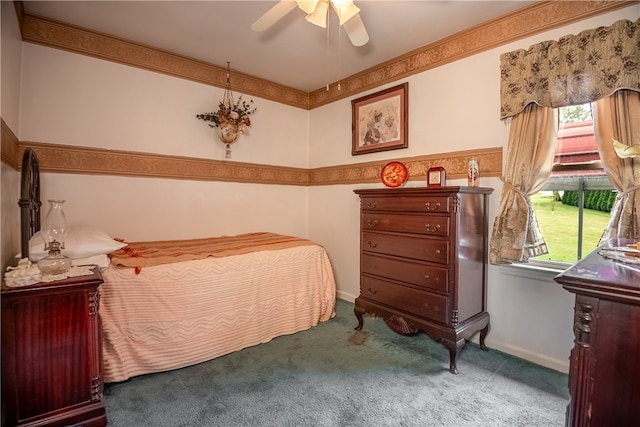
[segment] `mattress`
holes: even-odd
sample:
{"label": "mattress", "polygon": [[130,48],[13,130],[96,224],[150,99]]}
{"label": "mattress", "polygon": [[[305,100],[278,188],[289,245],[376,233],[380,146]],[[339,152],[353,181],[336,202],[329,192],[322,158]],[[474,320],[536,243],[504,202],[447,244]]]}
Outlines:
{"label": "mattress", "polygon": [[315,243],[278,250],[266,250],[231,256],[207,258],[145,267],[137,271],[132,268],[119,268],[113,264],[103,272],[104,283],[100,287],[100,309],[103,327],[104,382],[117,382],[139,375],[175,369],[202,362],[251,346],[267,342],[276,337],[308,329],[334,316],[336,288],[332,267],[324,248]]}

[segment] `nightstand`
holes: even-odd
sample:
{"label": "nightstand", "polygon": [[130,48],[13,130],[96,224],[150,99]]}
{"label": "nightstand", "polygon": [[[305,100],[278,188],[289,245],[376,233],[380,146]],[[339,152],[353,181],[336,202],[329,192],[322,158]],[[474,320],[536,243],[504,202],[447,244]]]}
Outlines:
{"label": "nightstand", "polygon": [[40,283],[30,286],[11,288],[3,284],[1,292],[2,322],[2,426],[64,426],[68,425],[105,426],[107,422],[105,406],[103,400],[102,353],[102,327],[99,312],[99,286],[103,281],[97,266],[92,274],[48,283]]}

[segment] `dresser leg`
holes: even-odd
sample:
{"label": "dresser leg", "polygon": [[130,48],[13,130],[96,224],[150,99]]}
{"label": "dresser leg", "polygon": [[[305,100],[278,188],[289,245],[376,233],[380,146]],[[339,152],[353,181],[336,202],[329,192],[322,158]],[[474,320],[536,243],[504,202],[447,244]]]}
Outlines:
{"label": "dresser leg", "polygon": [[358,321],[358,325],[356,326],[355,330],[362,330],[363,324],[363,315],[365,311],[364,309],[357,307],[359,306],[354,306],[354,313]]}
{"label": "dresser leg", "polygon": [[457,365],[457,358],[461,349],[467,343],[463,338],[455,343],[443,340],[443,344],[446,346],[449,351],[450,359],[450,366],[449,371],[453,374],[458,374]]}
{"label": "dresser leg", "polygon": [[481,330],[479,342],[480,342],[480,348],[485,351],[488,351],[489,349],[485,344],[485,339],[490,330],[490,323],[486,323],[488,324]]}

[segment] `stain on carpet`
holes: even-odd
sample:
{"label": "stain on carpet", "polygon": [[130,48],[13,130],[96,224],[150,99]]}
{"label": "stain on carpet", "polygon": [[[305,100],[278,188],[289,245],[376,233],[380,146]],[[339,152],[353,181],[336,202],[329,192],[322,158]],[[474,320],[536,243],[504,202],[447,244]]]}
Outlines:
{"label": "stain on carpet", "polygon": [[369,332],[367,331],[356,331],[351,334],[351,335],[348,340],[351,345],[355,345],[359,346],[365,344],[369,336]]}

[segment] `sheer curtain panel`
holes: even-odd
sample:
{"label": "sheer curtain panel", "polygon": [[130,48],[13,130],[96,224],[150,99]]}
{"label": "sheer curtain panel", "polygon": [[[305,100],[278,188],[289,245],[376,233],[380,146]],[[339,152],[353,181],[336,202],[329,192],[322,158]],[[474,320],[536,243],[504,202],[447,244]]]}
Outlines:
{"label": "sheer curtain panel", "polygon": [[495,264],[527,261],[529,257],[541,255],[548,252],[546,244],[539,229],[537,220],[529,196],[536,193],[540,190],[551,173],[555,150],[558,124],[557,109],[530,104],[512,119],[502,179],[503,185],[500,207],[494,223],[490,245],[490,262]]}
{"label": "sheer curtain panel", "polygon": [[640,158],[620,158],[616,153],[613,146],[614,139],[626,145],[640,148],[640,92],[621,90],[608,97],[597,101],[594,105],[594,126],[599,152],[609,179],[619,193],[611,212],[611,218],[602,237],[603,240],[620,237],[635,238],[640,238]]}

